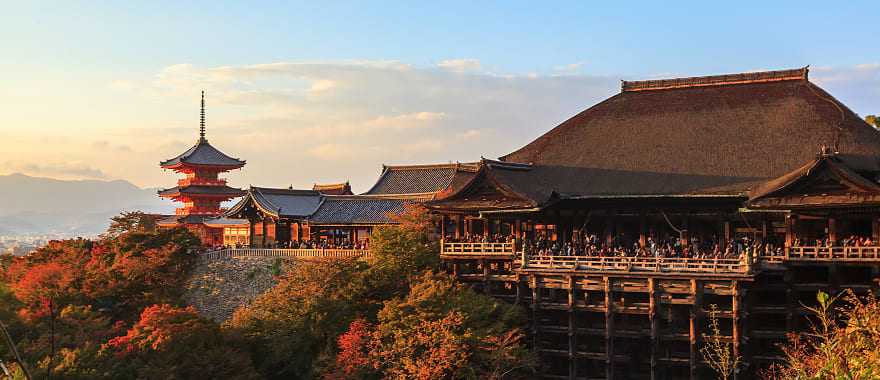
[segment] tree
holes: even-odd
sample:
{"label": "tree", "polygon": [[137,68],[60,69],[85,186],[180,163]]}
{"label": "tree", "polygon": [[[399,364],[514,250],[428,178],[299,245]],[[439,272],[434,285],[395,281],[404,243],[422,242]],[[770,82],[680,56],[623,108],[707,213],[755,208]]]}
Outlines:
{"label": "tree", "polygon": [[524,319],[522,311],[517,307],[477,293],[457,283],[449,276],[428,271],[416,278],[409,293],[405,298],[388,301],[378,315],[376,324],[372,325],[359,321],[351,325],[348,332],[340,337],[338,342],[340,351],[333,368],[325,374],[326,378],[364,378],[437,379],[472,378],[498,379],[527,376],[534,363],[534,359],[521,343],[522,333],[517,328]]}
{"label": "tree", "polygon": [[334,355],[335,340],[358,315],[374,314],[381,306],[381,297],[371,293],[366,281],[366,264],[356,259],[338,260],[333,259],[299,263],[285,271],[276,286],[258,297],[249,305],[237,310],[225,326],[231,334],[240,335],[250,349],[255,364],[264,377],[272,379],[311,378],[320,372],[321,363]]}
{"label": "tree", "polygon": [[870,125],[878,129],[880,129],[880,117],[879,117],[875,115],[868,115],[866,116],[865,117],[865,121]]}
{"label": "tree", "polygon": [[105,235],[110,238],[133,232],[148,233],[156,232],[157,227],[157,223],[161,216],[157,214],[149,214],[142,211],[125,211],[111,218],[111,222]]}
{"label": "tree", "polygon": [[860,299],[848,289],[840,295],[832,297],[822,291],[817,294],[818,306],[806,307],[815,320],[811,329],[807,334],[790,333],[788,342],[782,348],[785,358],[784,364],[774,366],[764,373],[763,377],[769,379],[875,379],[880,378],[880,301],[872,294]]}
{"label": "tree", "polygon": [[711,334],[703,334],[704,346],[700,348],[700,352],[709,367],[718,374],[720,379],[726,380],[731,378],[740,364],[741,358],[733,353],[732,343],[724,340],[720,328],[718,315],[719,311],[716,304],[711,304],[709,310],[709,321]]}
{"label": "tree", "polygon": [[123,335],[111,339],[101,348],[101,354],[109,371],[106,373],[116,379],[137,379],[141,378],[170,379],[255,379],[260,378],[253,368],[248,354],[238,349],[239,345],[222,335],[217,325],[198,316],[193,308],[180,308],[165,304],[151,306],[144,309],[138,322]]}

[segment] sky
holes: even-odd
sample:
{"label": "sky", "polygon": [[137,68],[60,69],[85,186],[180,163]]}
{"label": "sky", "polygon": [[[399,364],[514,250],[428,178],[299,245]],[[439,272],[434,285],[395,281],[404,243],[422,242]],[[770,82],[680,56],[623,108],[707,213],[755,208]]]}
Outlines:
{"label": "sky", "polygon": [[158,162],[183,152],[197,141],[199,92],[206,90],[208,141],[229,155],[247,160],[245,169],[228,174],[232,186],[289,186],[308,189],[314,183],[350,181],[357,192],[369,189],[385,164],[437,163],[495,158],[515,150],[580,111],[620,91],[620,80],[651,79],[811,66],[810,78],[861,115],[880,113],[880,33],[874,20],[880,12],[879,1],[815,2],[806,1],[670,2],[468,2],[208,2],[0,1],[0,174],[17,173],[64,179],[124,179],[142,187],[172,187],[176,176],[159,168]]}

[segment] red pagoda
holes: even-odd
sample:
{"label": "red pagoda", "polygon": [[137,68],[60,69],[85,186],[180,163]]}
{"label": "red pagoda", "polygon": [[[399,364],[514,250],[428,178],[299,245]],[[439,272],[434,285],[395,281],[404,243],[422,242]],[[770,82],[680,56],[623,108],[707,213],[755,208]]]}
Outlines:
{"label": "red pagoda", "polygon": [[226,155],[212,146],[205,137],[205,107],[204,92],[202,90],[200,122],[200,135],[197,144],[178,156],[160,163],[162,168],[185,174],[185,178],[179,180],[176,187],[159,191],[159,196],[183,203],[183,207],[177,208],[175,215],[163,219],[158,223],[162,227],[184,226],[200,237],[205,246],[217,246],[223,244],[223,228],[208,227],[204,222],[222,216],[221,203],[246,194],[242,190],[227,186],[226,180],[219,177],[219,174],[232,170],[242,168],[247,162]]}

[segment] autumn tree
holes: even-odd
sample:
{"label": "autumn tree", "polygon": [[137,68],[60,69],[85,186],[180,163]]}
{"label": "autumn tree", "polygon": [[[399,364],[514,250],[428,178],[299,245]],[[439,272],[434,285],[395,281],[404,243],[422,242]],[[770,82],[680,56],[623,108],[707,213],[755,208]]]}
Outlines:
{"label": "autumn tree", "polygon": [[448,379],[467,378],[497,379],[527,377],[535,361],[521,341],[524,334],[517,328],[525,320],[522,311],[517,307],[477,293],[455,282],[451,276],[429,272],[416,278],[409,293],[405,298],[388,301],[377,317],[377,323],[371,325],[360,319],[351,324],[348,331],[338,339],[339,350],[334,367],[325,374],[327,379],[344,378]]}
{"label": "autumn tree", "polygon": [[253,369],[249,356],[240,350],[238,342],[231,341],[222,335],[217,325],[198,316],[193,308],[180,308],[165,304],[151,306],[144,309],[137,323],[123,335],[111,339],[103,347],[100,353],[105,362],[106,374],[115,379],[258,379],[260,375]]}
{"label": "autumn tree", "polygon": [[854,295],[850,289],[839,295],[833,297],[821,291],[817,296],[818,306],[806,306],[815,321],[810,331],[805,334],[790,333],[788,342],[782,348],[785,359],[784,364],[774,366],[764,373],[763,377],[769,379],[793,380],[798,379],[880,379],[880,301],[873,294],[860,298]]}
{"label": "autumn tree", "polygon": [[248,344],[257,369],[268,379],[311,378],[316,375],[321,361],[333,355],[335,337],[345,330],[350,322],[360,315],[374,313],[381,307],[381,297],[371,293],[364,274],[367,269],[366,263],[356,260],[323,260],[298,263],[284,272],[277,285],[255,299],[251,304],[236,311],[225,326],[231,334],[238,335]]}
{"label": "autumn tree", "polygon": [[880,117],[879,117],[875,115],[867,115],[864,120],[870,125],[876,128],[880,129]]}

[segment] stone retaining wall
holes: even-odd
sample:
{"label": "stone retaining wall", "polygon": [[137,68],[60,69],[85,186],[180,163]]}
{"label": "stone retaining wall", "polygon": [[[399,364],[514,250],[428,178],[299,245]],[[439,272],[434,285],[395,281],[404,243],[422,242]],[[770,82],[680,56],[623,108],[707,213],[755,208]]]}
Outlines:
{"label": "stone retaining wall", "polygon": [[203,316],[218,322],[223,322],[230,318],[235,310],[241,306],[248,304],[259,295],[274,286],[276,282],[275,278],[284,266],[292,262],[293,258],[263,257],[227,257],[220,259],[210,259],[201,255],[187,282],[187,288],[184,298],[187,303],[195,308]]}

